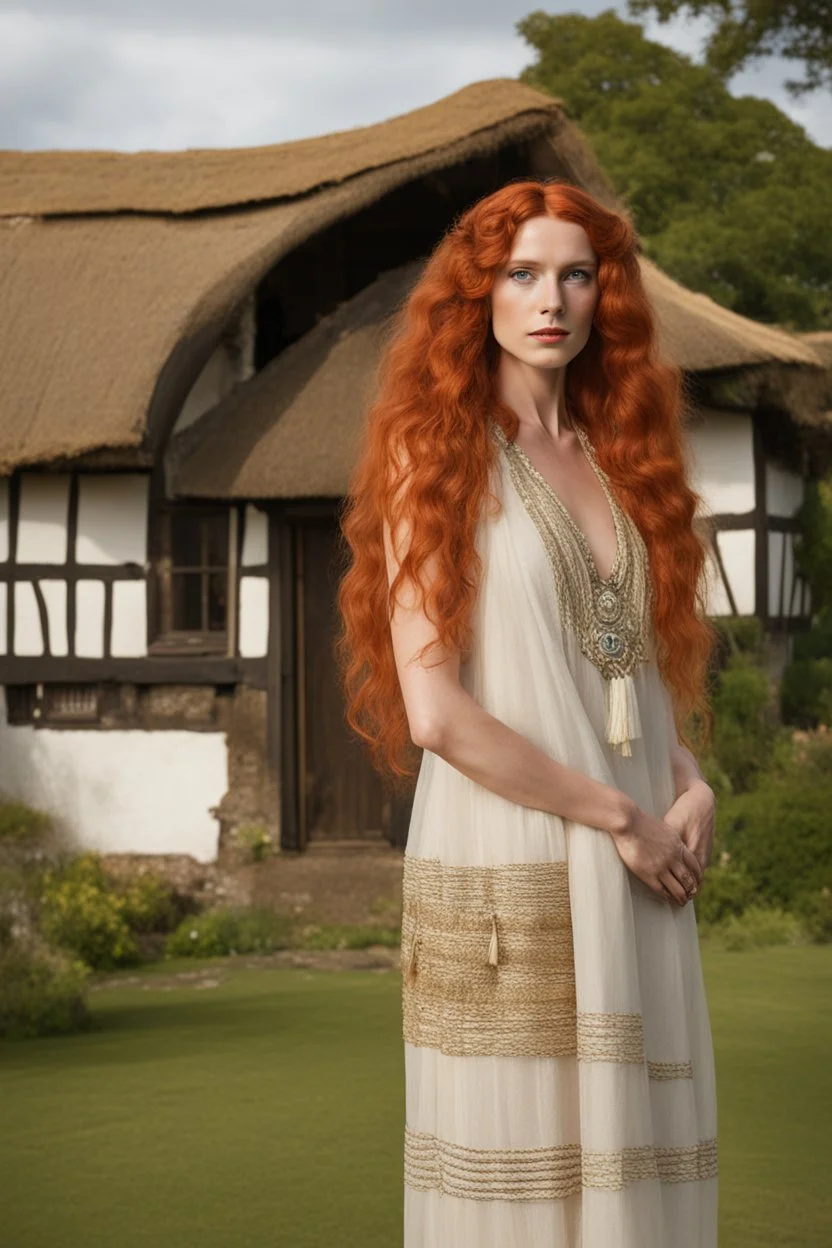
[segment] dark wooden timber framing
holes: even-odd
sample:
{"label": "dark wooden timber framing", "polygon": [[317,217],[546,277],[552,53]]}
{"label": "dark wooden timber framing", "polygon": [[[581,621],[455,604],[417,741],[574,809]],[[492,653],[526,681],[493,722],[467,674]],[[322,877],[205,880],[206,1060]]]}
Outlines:
{"label": "dark wooden timber framing", "polygon": [[[67,548],[66,556],[68,563],[75,562],[78,520],[79,498],[79,473],[73,472],[70,477],[68,508]],[[69,655],[75,655],[75,640],[77,615],[76,598],[76,582],[67,580],[67,639]],[[137,565],[128,565],[135,569],[136,575],[143,575],[143,570]]]}
{"label": "dark wooden timber framing", "polygon": [[267,663],[266,658],[248,659],[220,657],[182,656],[177,657],[91,658],[44,656],[0,656],[0,684],[55,683],[75,683],[115,681],[139,684],[175,684],[216,685],[240,683],[266,689]]}
{"label": "dark wooden timber framing", "polygon": [[727,576],[717,538],[718,536],[717,531],[713,531],[711,546],[720,575],[729,603],[732,615],[738,615],[737,605]]}
{"label": "dark wooden timber framing", "polygon": [[[11,477],[9,488],[8,558],[7,567],[11,569],[16,565],[19,521],[20,485],[20,474],[16,474]],[[7,651],[13,650],[14,646],[15,618],[15,603],[14,584],[8,584],[7,591],[6,611],[7,617],[7,630],[6,645]]]}
{"label": "dark wooden timber framing", "polygon": [[32,582],[39,617],[45,656],[51,656],[51,643],[49,625],[46,605],[41,585],[37,580]]}
{"label": "dark wooden timber framing", "polygon": [[759,421],[752,422],[752,441],[755,503],[754,512],[755,556],[755,613],[762,622],[764,629],[769,626],[768,532],[767,513],[766,465],[762,429]]}
{"label": "dark wooden timber framing", "polygon": [[292,527],[280,505],[274,505],[268,514],[269,600],[268,709],[268,755],[274,772],[280,779],[280,800],[281,848],[299,852],[303,847],[300,838],[300,801],[297,717],[297,653],[295,561],[295,546]]}

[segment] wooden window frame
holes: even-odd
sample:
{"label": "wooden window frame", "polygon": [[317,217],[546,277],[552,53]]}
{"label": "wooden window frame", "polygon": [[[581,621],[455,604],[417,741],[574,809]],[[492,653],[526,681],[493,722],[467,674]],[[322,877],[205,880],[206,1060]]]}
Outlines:
{"label": "wooden window frame", "polygon": [[[148,588],[148,656],[165,655],[179,657],[190,654],[205,656],[233,656],[236,651],[237,625],[237,587],[239,556],[239,511],[234,504],[175,502],[160,499],[152,509],[150,520]],[[223,630],[204,628],[188,630],[172,628],[172,574],[183,572],[202,575],[203,581],[203,620],[207,611],[206,589],[207,578],[220,572],[225,576],[226,600],[226,621]],[[228,553],[225,565],[216,567],[203,558],[199,565],[173,565],[172,521],[178,515],[213,517],[222,516],[228,523]],[[164,610],[169,618],[160,627],[160,618]]]}

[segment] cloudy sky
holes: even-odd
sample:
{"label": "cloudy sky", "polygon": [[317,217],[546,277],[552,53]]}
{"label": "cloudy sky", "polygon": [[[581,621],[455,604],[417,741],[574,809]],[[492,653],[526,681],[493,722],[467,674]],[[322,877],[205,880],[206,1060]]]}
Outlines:
{"label": "cloudy sky", "polygon": [[[527,0],[170,0],[0,0],[0,147],[19,149],[91,148],[125,150],[254,145],[278,142],[376,122],[433,101],[475,80],[516,74],[533,59],[532,50],[515,34],[514,22],[538,7],[550,13],[580,12],[590,16],[612,7],[628,21],[626,6],[582,0],[542,4]],[[729,87],[736,96],[751,94],[771,98],[818,142],[829,146],[832,133],[832,100],[827,92],[813,92],[797,103],[783,90],[783,80],[802,76],[800,65],[764,60],[759,68],[737,76]],[[646,34],[698,60],[706,21],[646,24]]]}

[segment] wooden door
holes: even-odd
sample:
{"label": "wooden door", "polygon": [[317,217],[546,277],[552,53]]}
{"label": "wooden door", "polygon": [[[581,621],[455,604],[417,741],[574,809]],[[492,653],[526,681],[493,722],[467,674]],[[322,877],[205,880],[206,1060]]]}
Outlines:
{"label": "wooden door", "polygon": [[339,625],[335,598],[339,575],[336,519],[310,518],[296,525],[297,593],[298,747],[299,843],[355,840],[404,846],[412,801],[403,801],[393,795],[370,764],[366,751],[345,723],[343,700],[332,650]]}

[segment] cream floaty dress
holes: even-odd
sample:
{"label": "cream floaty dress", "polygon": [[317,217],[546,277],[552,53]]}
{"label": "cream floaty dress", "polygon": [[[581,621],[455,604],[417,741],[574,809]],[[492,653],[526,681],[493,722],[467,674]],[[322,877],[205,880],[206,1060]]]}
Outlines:
{"label": "cream floaty dress", "polygon": [[[404,1148],[404,1248],[715,1248],[717,1241],[716,1089],[713,1049],[693,905],[664,902],[626,868],[608,833],[502,798],[425,749],[415,791],[403,869],[402,1006],[406,1093]],[[476,702],[556,759],[627,792],[646,811],[660,818],[674,802],[669,743],[676,738],[670,697],[656,666],[650,611],[652,593],[646,549],[636,526],[617,501],[584,430],[577,433],[610,503],[618,541],[610,577],[599,577],[588,543],[557,495],[518,446],[493,424],[497,453],[492,487],[502,503],[500,515],[485,514],[476,536],[484,568],[474,614],[474,645],[459,677]]]}

